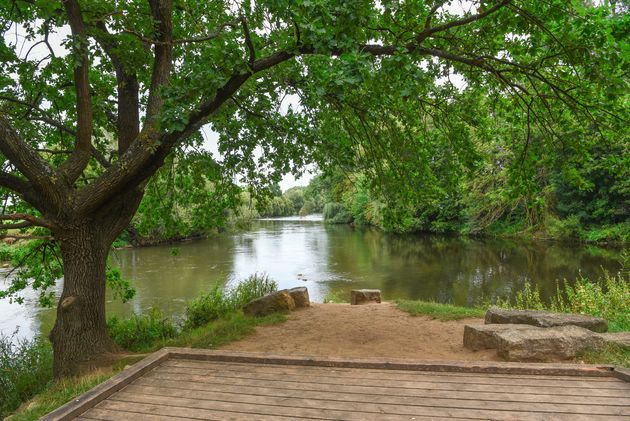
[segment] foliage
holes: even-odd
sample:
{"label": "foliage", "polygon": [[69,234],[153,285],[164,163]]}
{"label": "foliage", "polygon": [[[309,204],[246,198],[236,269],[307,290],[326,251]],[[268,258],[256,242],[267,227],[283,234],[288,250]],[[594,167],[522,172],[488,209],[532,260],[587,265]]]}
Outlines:
{"label": "foliage", "polygon": [[255,330],[255,326],[281,323],[287,319],[283,314],[279,313],[272,314],[264,317],[245,317],[241,311],[234,311],[225,315],[221,318],[202,326],[182,331],[178,337],[166,343],[167,346],[180,346],[198,348],[215,348],[232,341],[238,340]]}
{"label": "foliage", "polygon": [[8,420],[15,421],[35,421],[41,418],[50,412],[56,409],[108,379],[113,375],[111,374],[96,373],[85,376],[70,378],[55,382],[51,382],[41,388],[41,392],[32,399],[27,406],[21,409],[16,413],[9,417]]}
{"label": "foliage", "polygon": [[527,281],[522,291],[517,291],[514,300],[504,299],[497,300],[497,305],[506,308],[550,310],[555,311],[571,313],[587,314],[603,318],[609,321],[609,331],[630,331],[630,275],[622,272],[612,275],[605,271],[603,276],[594,281],[580,276],[573,284],[566,280],[558,286],[556,296],[548,303],[543,302],[537,287],[533,287]]}
{"label": "foliage", "polygon": [[49,343],[42,339],[27,340],[17,339],[13,336],[0,335],[0,415],[2,419],[21,405],[25,401],[45,389],[52,378],[52,350]]}
{"label": "foliage", "polygon": [[239,281],[234,288],[228,291],[227,296],[233,308],[240,308],[249,302],[255,299],[271,293],[277,291],[278,287],[277,282],[272,279],[266,274],[260,274],[256,273],[243,280]]}
{"label": "foliage", "polygon": [[235,311],[251,300],[270,293],[277,290],[277,283],[264,274],[255,274],[240,283],[232,290],[226,291],[217,285],[209,292],[204,294],[188,303],[185,312],[184,330],[199,327]]}
{"label": "foliage", "polygon": [[589,364],[610,364],[619,367],[623,367],[630,368],[630,349],[622,347],[618,345],[608,343],[603,348],[592,351],[587,351],[579,355],[578,358],[582,361]]}
{"label": "foliage", "polygon": [[332,291],[328,291],[326,295],[325,295],[323,299],[323,303],[346,303],[350,301],[341,294],[340,293]]}
{"label": "foliage", "polygon": [[155,308],[151,308],[147,314],[134,314],[131,318],[123,319],[114,316],[108,320],[108,333],[115,343],[124,349],[137,352],[149,350],[155,347],[155,343],[162,343],[169,339],[173,338],[177,335],[178,331],[174,323],[159,310]]}
{"label": "foliage", "polygon": [[471,307],[462,307],[453,305],[434,302],[406,300],[399,300],[396,302],[397,308],[408,313],[413,316],[425,315],[438,320],[458,320],[468,318],[476,318],[483,317],[485,313],[483,309]]}

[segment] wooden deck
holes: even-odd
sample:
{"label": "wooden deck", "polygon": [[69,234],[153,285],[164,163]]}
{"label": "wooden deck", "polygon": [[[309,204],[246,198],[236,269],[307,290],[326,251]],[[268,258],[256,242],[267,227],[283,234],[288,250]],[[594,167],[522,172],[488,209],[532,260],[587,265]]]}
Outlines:
{"label": "wooden deck", "polygon": [[44,418],[48,420],[113,420],[154,421],[184,419],[225,420],[284,420],[307,419],[330,420],[417,420],[447,418],[460,419],[525,420],[609,420],[630,419],[630,384],[627,372],[606,366],[480,363],[435,363],[400,361],[352,360],[292,357],[277,357],[249,354],[177,349],[164,349]]}

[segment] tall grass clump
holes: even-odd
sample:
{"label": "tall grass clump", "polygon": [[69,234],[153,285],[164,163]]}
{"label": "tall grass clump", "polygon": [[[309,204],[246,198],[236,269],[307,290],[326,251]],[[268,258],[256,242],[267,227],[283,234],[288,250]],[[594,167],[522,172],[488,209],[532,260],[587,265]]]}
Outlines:
{"label": "tall grass clump", "polygon": [[532,287],[530,283],[526,282],[523,290],[517,292],[513,300],[497,300],[497,305],[505,308],[549,310],[559,312],[585,314],[603,318],[609,321],[609,331],[630,331],[630,274],[623,271],[613,275],[605,270],[602,276],[594,281],[584,277],[579,277],[574,283],[570,283],[566,280],[558,283],[556,295],[546,304],[541,298],[538,287]]}
{"label": "tall grass clump", "polygon": [[255,273],[236,285],[237,286],[228,293],[228,297],[234,309],[240,308],[252,300],[274,292],[278,290],[278,284],[266,274],[259,274]]}
{"label": "tall grass clump", "polygon": [[110,337],[121,347],[128,350],[137,352],[149,350],[154,347],[156,343],[163,342],[168,339],[174,338],[178,334],[178,330],[172,320],[164,315],[160,310],[153,308],[146,314],[140,315],[134,314],[132,317],[125,319],[114,317],[108,320],[108,332]]}
{"label": "tall grass clump", "polygon": [[234,288],[230,290],[226,290],[216,285],[209,293],[202,295],[190,302],[186,308],[185,314],[184,329],[191,329],[196,328],[223,317],[237,310],[250,301],[254,299],[273,292],[277,290],[278,286],[276,282],[272,280],[266,275],[253,274],[248,278],[241,282]]}
{"label": "tall grass clump", "polygon": [[49,343],[44,339],[24,340],[15,340],[15,334],[12,336],[0,335],[0,419],[3,419],[31,397],[45,389],[52,379],[52,349]]}

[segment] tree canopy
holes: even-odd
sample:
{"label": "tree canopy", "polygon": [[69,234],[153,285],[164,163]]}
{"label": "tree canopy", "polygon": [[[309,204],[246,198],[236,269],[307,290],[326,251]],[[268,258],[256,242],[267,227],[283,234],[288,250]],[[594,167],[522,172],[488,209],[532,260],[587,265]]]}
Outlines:
{"label": "tree canopy", "polygon": [[[553,150],[575,150],[575,160],[588,142],[606,143],[623,135],[627,118],[628,19],[625,4],[559,0],[441,1],[297,0],[240,1],[174,0],[0,0],[0,24],[5,35],[0,44],[0,185],[5,196],[1,229],[40,238],[58,250],[64,273],[64,291],[59,301],[57,321],[52,333],[56,375],[72,374],[79,363],[113,348],[105,333],[104,307],[105,269],[110,245],[135,215],[151,177],[166,163],[194,153],[199,184],[219,185],[239,174],[255,191],[277,183],[284,172],[301,173],[304,162],[315,162],[323,168],[360,169],[379,194],[402,203],[427,199],[460,173],[478,167],[478,140],[503,137],[518,159],[509,176],[517,177]],[[219,135],[220,163],[204,152],[200,128],[208,123]],[[627,165],[627,144],[623,145],[619,165]],[[566,175],[579,179],[580,174],[567,166]]]}

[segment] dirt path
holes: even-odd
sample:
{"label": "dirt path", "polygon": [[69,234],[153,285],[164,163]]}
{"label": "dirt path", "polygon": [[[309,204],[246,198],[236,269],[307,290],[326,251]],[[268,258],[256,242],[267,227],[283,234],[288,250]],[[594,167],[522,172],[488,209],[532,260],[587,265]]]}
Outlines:
{"label": "dirt path", "polygon": [[256,332],[239,341],[228,344],[221,349],[243,351],[272,353],[282,355],[299,355],[362,358],[396,358],[422,360],[498,360],[493,350],[475,352],[465,349],[462,344],[464,324],[482,324],[484,319],[468,319],[457,321],[437,321],[425,316],[413,317],[396,309],[393,303],[383,303],[378,305],[351,306],[347,304],[314,304],[309,308],[296,311],[290,314],[287,321],[278,325],[258,327]]}

